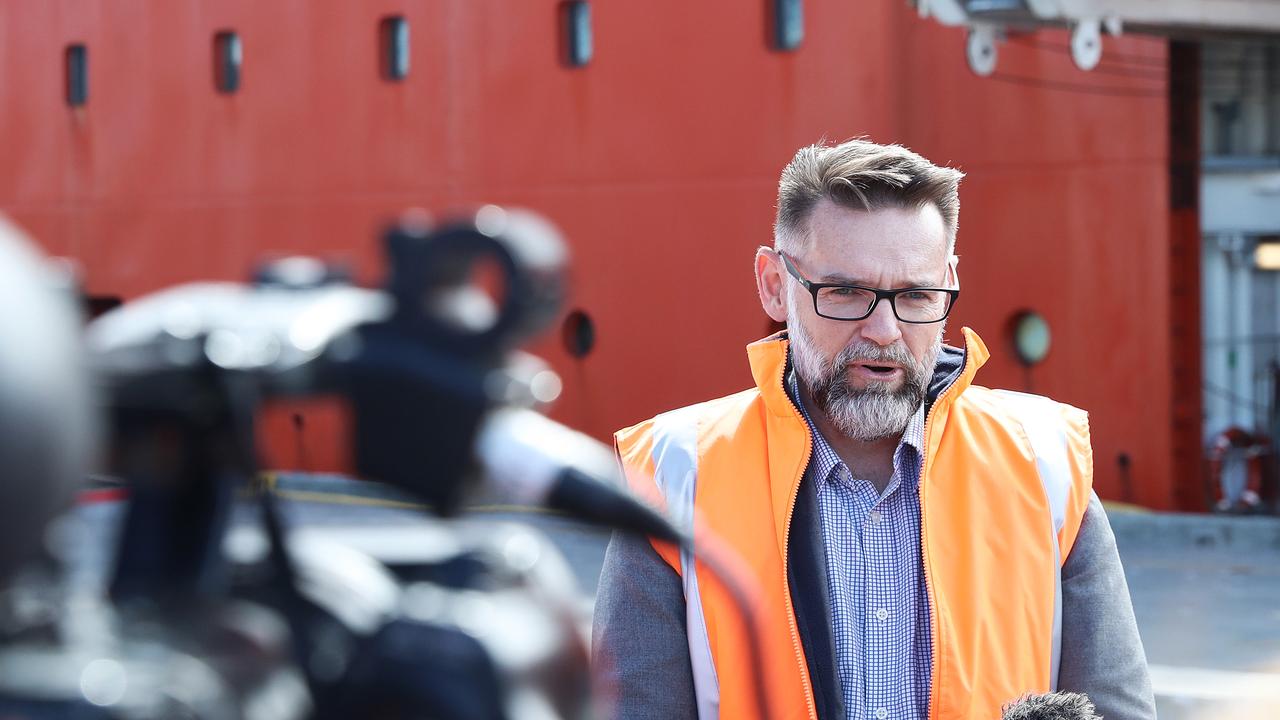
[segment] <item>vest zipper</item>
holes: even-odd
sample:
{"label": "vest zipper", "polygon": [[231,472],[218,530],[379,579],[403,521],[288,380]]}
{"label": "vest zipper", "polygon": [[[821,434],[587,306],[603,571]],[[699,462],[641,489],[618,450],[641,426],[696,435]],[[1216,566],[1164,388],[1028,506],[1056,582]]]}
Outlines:
{"label": "vest zipper", "polygon": [[[923,569],[929,606],[932,661],[930,689],[928,701],[928,720],[937,720],[938,714],[937,694],[939,681],[939,634],[937,608],[930,569],[925,518],[925,495],[930,466],[930,429],[934,414],[960,380],[958,376],[935,400],[925,419],[920,487],[920,537]],[[965,359],[967,363],[968,356],[966,351]]]}
{"label": "vest zipper", "polygon": [[[802,677],[808,677],[808,670],[801,645],[789,583],[789,549],[791,524],[798,498],[798,494],[804,473],[810,461],[812,453],[812,437],[806,432],[806,439],[804,459],[800,467],[801,476],[794,481],[790,499],[790,505],[784,529],[783,568],[782,576],[785,602],[790,632],[795,655]],[[809,720],[818,720],[812,686],[812,677],[803,685]],[[790,398],[786,391],[786,363],[784,363],[780,383],[784,396]],[[802,423],[803,418],[792,400],[792,405]]]}

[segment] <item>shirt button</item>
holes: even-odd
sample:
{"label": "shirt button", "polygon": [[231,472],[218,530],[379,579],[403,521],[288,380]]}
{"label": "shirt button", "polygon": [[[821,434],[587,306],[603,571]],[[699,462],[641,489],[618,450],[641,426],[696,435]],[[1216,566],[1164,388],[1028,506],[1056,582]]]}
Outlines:
{"label": "shirt button", "polygon": [[888,619],[889,613],[886,608],[881,608],[876,611],[875,615],[879,620],[884,621]]}
{"label": "shirt button", "polygon": [[888,716],[888,710],[882,707],[875,710],[875,717],[879,720],[885,720]]}
{"label": "shirt button", "polygon": [[880,511],[876,510],[872,510],[868,515],[869,521],[873,524],[877,524],[880,522],[882,515]]}

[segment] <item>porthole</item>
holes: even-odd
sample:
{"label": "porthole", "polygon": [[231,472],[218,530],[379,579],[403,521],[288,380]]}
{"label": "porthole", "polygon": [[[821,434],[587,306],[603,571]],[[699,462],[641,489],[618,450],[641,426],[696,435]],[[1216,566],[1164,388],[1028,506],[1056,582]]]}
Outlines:
{"label": "porthole", "polygon": [[410,68],[410,38],[408,21],[402,16],[391,16],[383,19],[379,25],[380,73],[384,79],[392,81],[402,81],[408,76]]}
{"label": "porthole", "polygon": [[242,43],[238,34],[232,31],[221,31],[214,35],[214,76],[215,86],[218,91],[225,94],[234,94],[240,89],[242,78],[243,52]]}
{"label": "porthole", "polygon": [[562,34],[562,59],[569,67],[581,67],[589,64],[593,56],[593,35],[590,4],[584,0],[561,3],[559,8]]}
{"label": "porthole", "polygon": [[66,99],[69,106],[74,107],[80,107],[87,103],[89,90],[88,77],[88,59],[86,46],[82,44],[73,44],[67,47],[65,55],[65,65]]}

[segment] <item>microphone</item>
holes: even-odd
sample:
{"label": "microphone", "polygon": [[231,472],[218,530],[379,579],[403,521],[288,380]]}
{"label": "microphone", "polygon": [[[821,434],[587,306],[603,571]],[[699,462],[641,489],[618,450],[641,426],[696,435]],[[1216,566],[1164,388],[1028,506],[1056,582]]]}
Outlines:
{"label": "microphone", "polygon": [[616,457],[608,446],[532,410],[514,407],[505,407],[492,412],[481,425],[475,446],[478,459],[491,481],[513,499],[562,511],[578,520],[615,529],[637,533],[679,544],[683,542],[681,535],[665,518],[627,493],[623,487]]}
{"label": "microphone", "polygon": [[1005,706],[1002,710],[1002,720],[1102,720],[1094,705],[1085,694],[1066,692],[1055,692],[1043,694],[1029,694]]}

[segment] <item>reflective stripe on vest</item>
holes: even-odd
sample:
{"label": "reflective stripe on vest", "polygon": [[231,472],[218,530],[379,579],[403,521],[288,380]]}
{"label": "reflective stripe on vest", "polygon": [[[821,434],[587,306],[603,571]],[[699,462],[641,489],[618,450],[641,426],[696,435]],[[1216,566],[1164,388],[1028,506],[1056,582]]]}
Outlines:
{"label": "reflective stripe on vest", "polygon": [[1073,482],[1069,454],[1066,422],[1059,403],[1045,397],[1010,391],[995,391],[1005,400],[1020,422],[1035,454],[1038,473],[1045,492],[1051,515],[1055,564],[1054,583],[1054,610],[1052,632],[1050,679],[1050,690],[1057,690],[1061,649],[1062,601],[1061,574],[1062,562],[1060,536],[1066,521],[1066,509]]}
{"label": "reflective stripe on vest", "polygon": [[[656,483],[665,500],[669,516],[676,525],[692,537],[694,532],[693,517],[697,479],[697,406],[664,413],[654,418],[652,454]],[[719,713],[719,687],[699,589],[696,565],[690,551],[682,549],[680,553],[681,574],[686,604],[687,634],[699,720],[717,720]]]}

